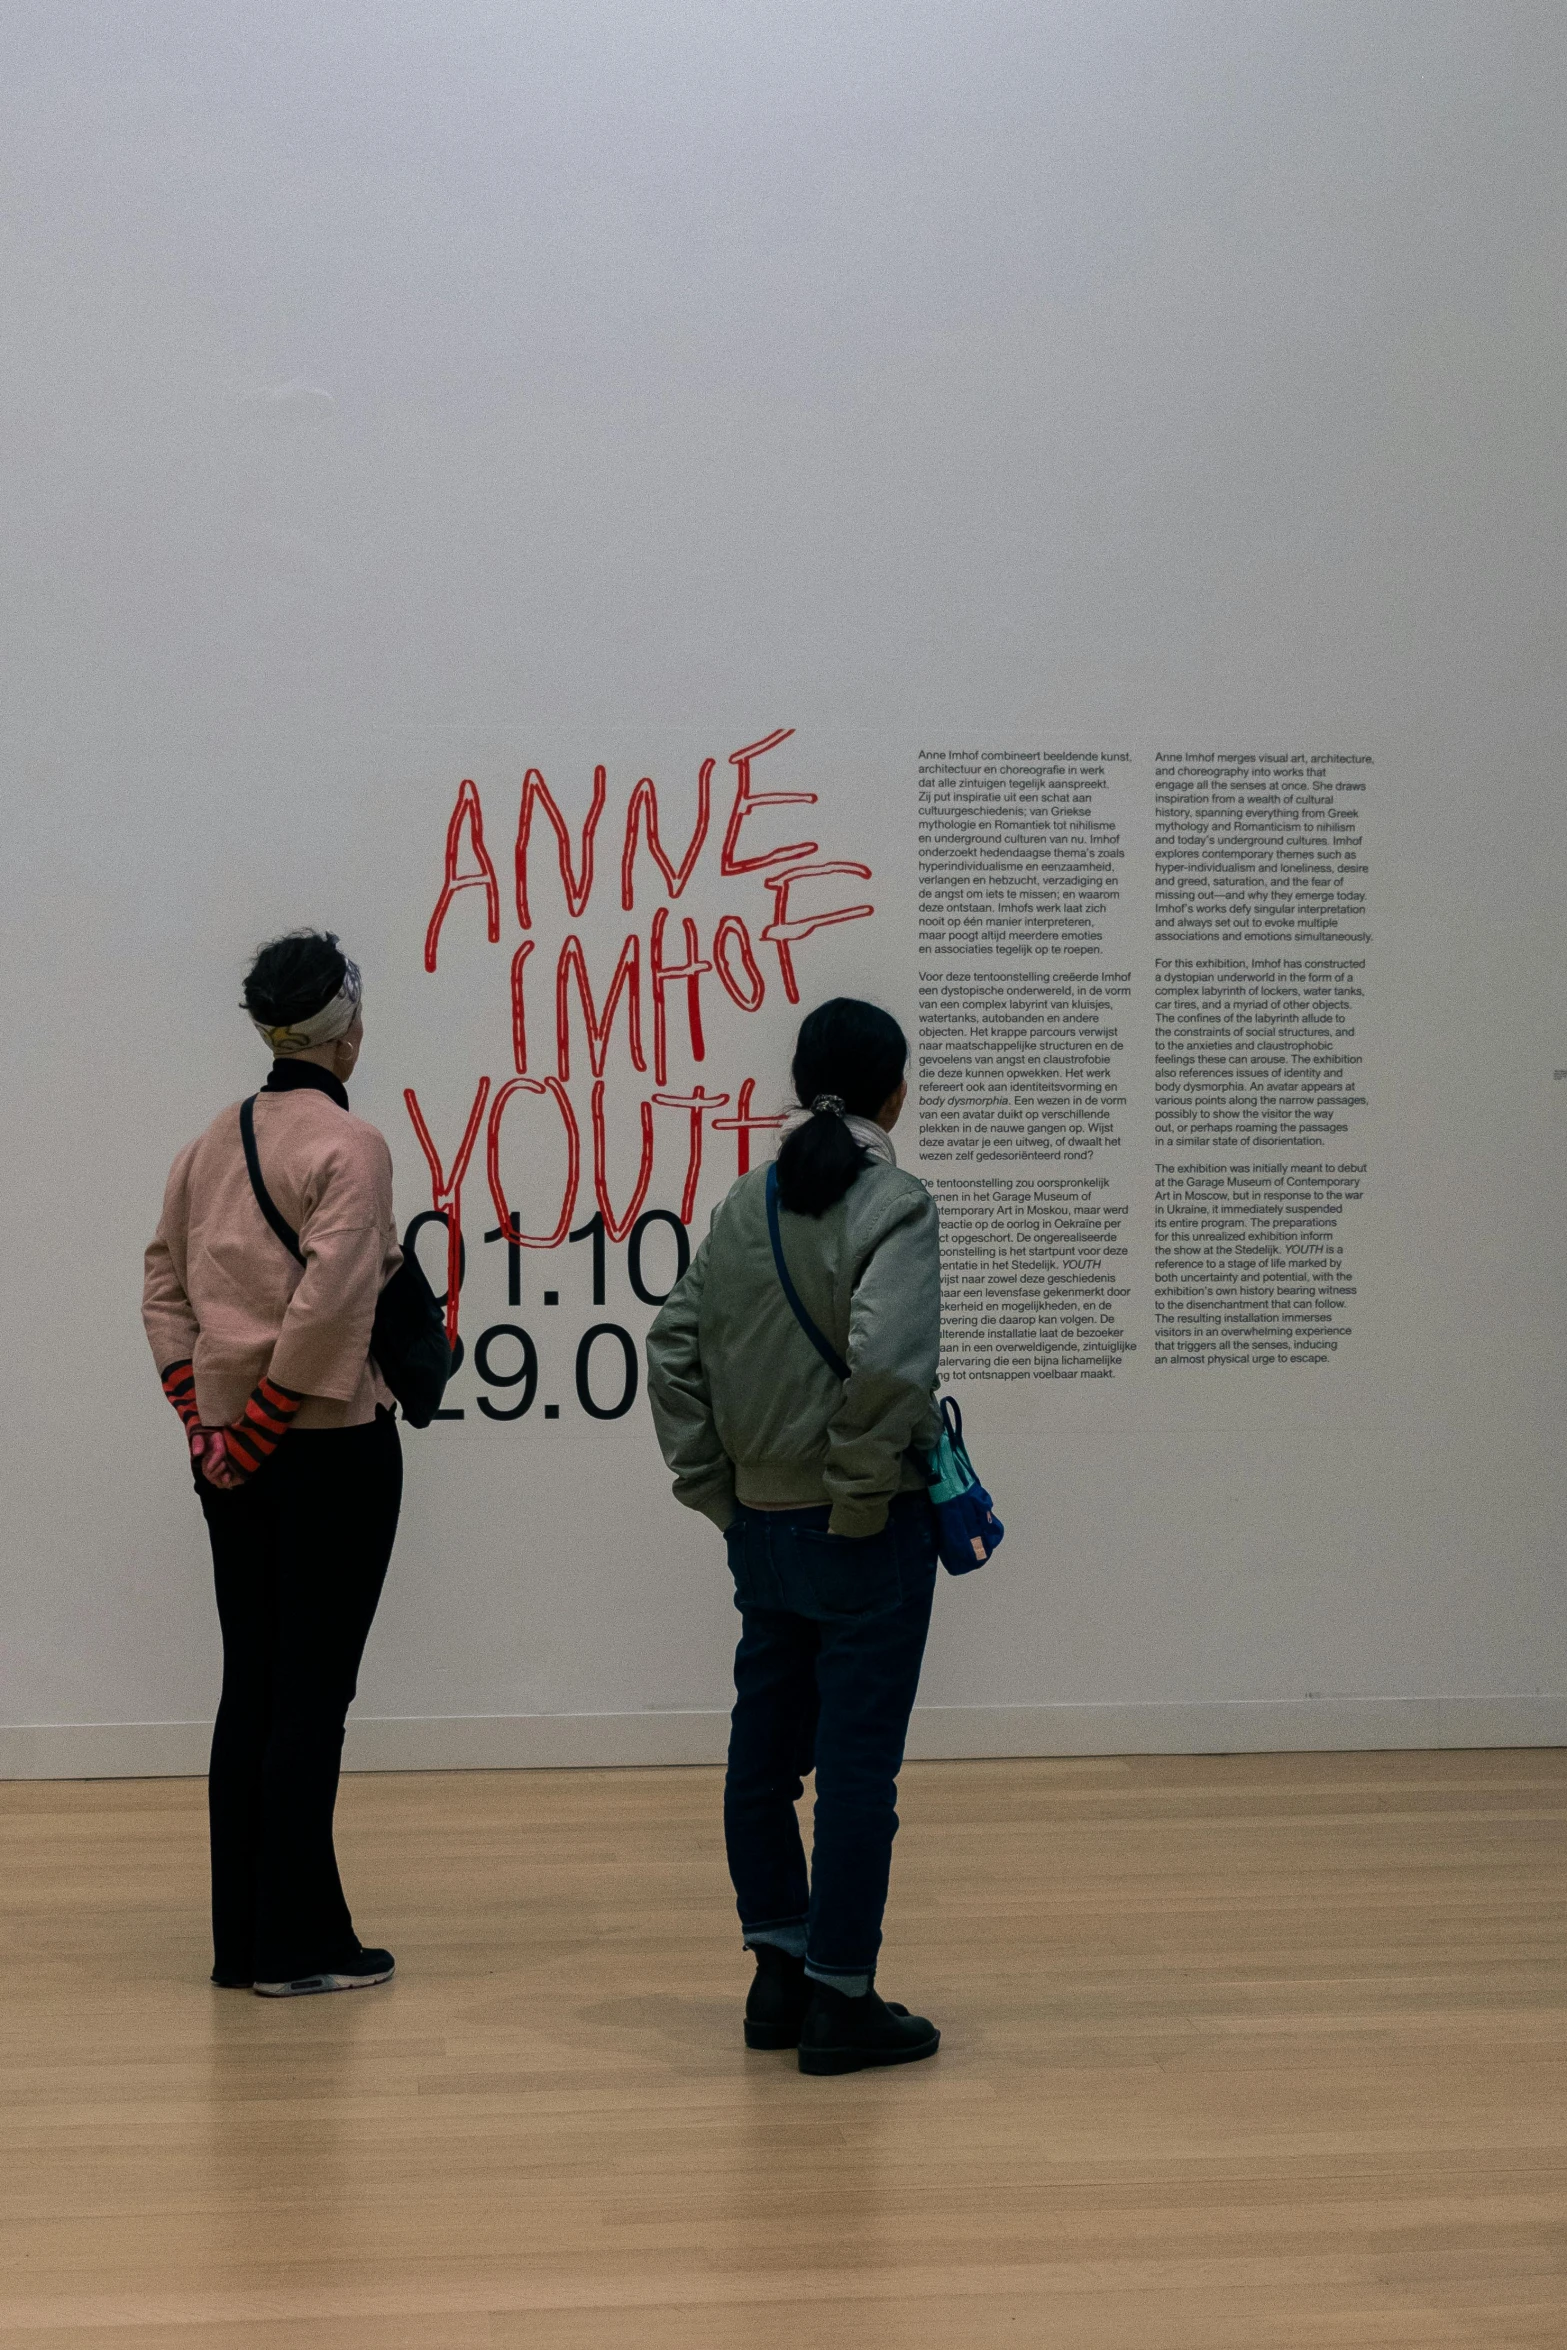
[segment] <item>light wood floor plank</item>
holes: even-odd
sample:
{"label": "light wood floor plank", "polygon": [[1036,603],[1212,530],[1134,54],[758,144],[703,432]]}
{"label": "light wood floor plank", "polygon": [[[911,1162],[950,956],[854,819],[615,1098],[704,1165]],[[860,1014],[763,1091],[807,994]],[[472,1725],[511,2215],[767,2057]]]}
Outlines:
{"label": "light wood floor plank", "polygon": [[1449,1754],[926,1764],[908,1770],[884,1986],[943,2023],[940,2057],[903,2073],[818,2083],[737,2043],[744,1981],[708,1771],[357,1777],[344,1784],[341,1845],[360,1930],[397,1949],[400,1980],[387,1992],[273,2005],[206,1986],[203,1788],[183,1781],[0,1786],[5,2000],[0,2013],[0,2350],[489,2350],[1035,2350],[1512,2350],[1567,2341],[1567,1754]]}

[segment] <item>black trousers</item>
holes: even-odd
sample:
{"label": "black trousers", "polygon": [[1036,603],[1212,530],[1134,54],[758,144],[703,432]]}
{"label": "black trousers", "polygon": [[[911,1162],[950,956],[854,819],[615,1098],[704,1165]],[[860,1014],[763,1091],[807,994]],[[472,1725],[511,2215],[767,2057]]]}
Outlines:
{"label": "black trousers", "polygon": [[228,1494],[197,1478],[212,1547],[225,1664],[208,1774],[215,1972],[239,1980],[281,1980],[343,1966],[359,1946],[338,1874],[332,1830],[346,1714],[394,1542],[403,1484],[397,1423],[386,1413],[348,1430],[292,1431],[247,1484]]}

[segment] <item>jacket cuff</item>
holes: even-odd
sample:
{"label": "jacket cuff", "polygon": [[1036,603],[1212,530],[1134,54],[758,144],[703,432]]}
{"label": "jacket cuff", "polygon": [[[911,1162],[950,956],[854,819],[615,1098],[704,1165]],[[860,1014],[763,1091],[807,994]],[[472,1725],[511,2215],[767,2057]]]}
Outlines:
{"label": "jacket cuff", "polygon": [[706,1483],[700,1491],[684,1490],[677,1484],[676,1497],[685,1506],[709,1518],[721,1532],[725,1532],[734,1519],[738,1505],[734,1488],[731,1482],[716,1488]]}
{"label": "jacket cuff", "polygon": [[834,1535],[861,1539],[883,1532],[888,1519],[889,1496],[874,1496],[833,1502],[828,1531]]}

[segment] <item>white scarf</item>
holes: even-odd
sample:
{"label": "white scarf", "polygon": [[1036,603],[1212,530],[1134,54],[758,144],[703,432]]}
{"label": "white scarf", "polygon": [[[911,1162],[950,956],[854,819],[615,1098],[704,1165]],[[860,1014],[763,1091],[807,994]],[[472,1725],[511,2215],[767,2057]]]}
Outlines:
{"label": "white scarf", "polygon": [[[853,1113],[842,1113],[842,1120],[854,1138],[876,1159],[894,1166],[898,1164],[891,1136],[872,1120]],[[810,1119],[813,1113],[804,1109],[797,1109],[786,1118],[778,1134],[779,1144]]]}
{"label": "white scarf", "polygon": [[362,979],[358,965],[346,960],[345,976],[339,992],[317,1012],[299,1021],[272,1027],[253,1017],[253,1024],[276,1057],[285,1057],[335,1040],[346,1034],[360,1010],[362,999]]}

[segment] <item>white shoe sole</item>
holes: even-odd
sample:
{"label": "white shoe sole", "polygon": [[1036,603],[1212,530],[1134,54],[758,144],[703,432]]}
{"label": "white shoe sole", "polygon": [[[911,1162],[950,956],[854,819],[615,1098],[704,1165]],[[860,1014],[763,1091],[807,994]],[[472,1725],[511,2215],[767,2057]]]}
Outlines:
{"label": "white shoe sole", "polygon": [[275,1982],[256,1982],[252,1987],[257,1995],[269,1998],[289,1998],[374,1987],[392,1979],[395,1968],[366,1974],[329,1973]]}

